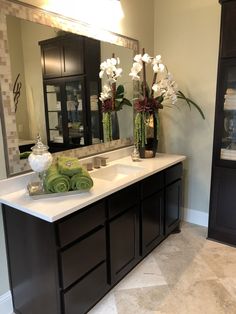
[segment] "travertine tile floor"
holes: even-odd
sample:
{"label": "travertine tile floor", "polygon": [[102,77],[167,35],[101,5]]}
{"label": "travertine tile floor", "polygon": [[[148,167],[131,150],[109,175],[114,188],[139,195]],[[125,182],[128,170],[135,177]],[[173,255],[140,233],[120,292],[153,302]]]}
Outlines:
{"label": "travertine tile floor", "polygon": [[181,233],[171,235],[160,245],[154,250],[131,272],[97,304],[88,314],[236,314],[236,248],[217,243],[206,239],[207,229],[199,226],[183,223]]}
{"label": "travertine tile floor", "polygon": [[217,243],[212,241],[206,240],[207,229],[199,226],[184,223],[182,226],[182,233],[171,235],[159,246],[150,254],[130,273],[106,296],[88,313],[90,314],[204,314],[236,314],[236,248]]}

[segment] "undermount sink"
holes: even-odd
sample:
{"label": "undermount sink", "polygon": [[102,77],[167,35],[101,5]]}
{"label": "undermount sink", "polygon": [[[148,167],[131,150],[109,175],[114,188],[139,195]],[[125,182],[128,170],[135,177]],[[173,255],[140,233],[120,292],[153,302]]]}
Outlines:
{"label": "undermount sink", "polygon": [[91,173],[92,178],[104,180],[109,181],[116,181],[124,178],[128,176],[133,174],[137,174],[143,171],[144,169],[141,167],[132,166],[128,165],[120,164],[113,164],[115,165],[108,166],[104,168],[102,168]]}

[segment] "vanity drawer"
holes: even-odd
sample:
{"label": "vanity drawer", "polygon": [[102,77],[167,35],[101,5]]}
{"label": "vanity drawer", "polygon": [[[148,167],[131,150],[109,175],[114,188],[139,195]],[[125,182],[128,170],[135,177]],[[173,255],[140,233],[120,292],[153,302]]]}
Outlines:
{"label": "vanity drawer", "polygon": [[72,246],[61,253],[61,261],[62,281],[63,289],[67,288],[67,287],[80,278],[103,261],[106,260],[106,248],[105,227],[97,231],[91,235],[77,243]]}
{"label": "vanity drawer", "polygon": [[138,186],[137,184],[133,184],[133,185],[115,193],[108,198],[108,208],[109,218],[113,218],[113,217],[127,209],[132,207],[136,204],[138,203],[139,199],[138,190]]}
{"label": "vanity drawer", "polygon": [[65,293],[64,296],[65,314],[83,314],[87,312],[101,297],[103,297],[108,288],[107,281],[106,263],[105,262],[100,265],[93,271],[76,284],[73,288]]}
{"label": "vanity drawer", "polygon": [[181,178],[182,177],[183,167],[182,163],[177,164],[169,168],[165,171],[165,184],[167,185]]}
{"label": "vanity drawer", "polygon": [[88,232],[100,225],[103,225],[105,221],[105,201],[100,201],[96,203],[81,210],[75,214],[73,214],[68,218],[58,223],[58,231],[59,245],[62,247],[77,239]]}
{"label": "vanity drawer", "polygon": [[160,190],[164,187],[164,172],[162,171],[160,172],[155,174],[145,179],[141,182],[141,197],[142,199],[147,197],[159,191]]}

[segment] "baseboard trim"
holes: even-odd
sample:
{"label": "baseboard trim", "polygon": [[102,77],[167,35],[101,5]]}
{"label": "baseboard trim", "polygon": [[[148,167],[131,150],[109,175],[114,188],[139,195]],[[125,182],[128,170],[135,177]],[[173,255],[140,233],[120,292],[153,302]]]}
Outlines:
{"label": "baseboard trim", "polygon": [[0,295],[0,313],[3,314],[12,314],[13,312],[12,299],[11,292],[9,291],[7,292],[2,295]]}
{"label": "baseboard trim", "polygon": [[184,208],[183,215],[183,220],[187,222],[199,225],[206,227],[208,227],[208,213],[203,212],[187,208]]}

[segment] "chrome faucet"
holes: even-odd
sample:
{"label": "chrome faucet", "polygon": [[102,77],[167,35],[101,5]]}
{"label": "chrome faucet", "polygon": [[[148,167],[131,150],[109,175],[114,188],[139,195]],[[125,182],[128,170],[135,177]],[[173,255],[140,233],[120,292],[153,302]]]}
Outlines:
{"label": "chrome faucet", "polygon": [[94,157],[93,162],[94,160],[94,168],[100,168],[102,166],[106,166],[106,160],[109,158],[101,156],[96,156],[98,157]]}

